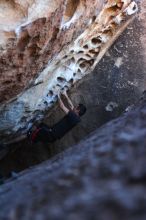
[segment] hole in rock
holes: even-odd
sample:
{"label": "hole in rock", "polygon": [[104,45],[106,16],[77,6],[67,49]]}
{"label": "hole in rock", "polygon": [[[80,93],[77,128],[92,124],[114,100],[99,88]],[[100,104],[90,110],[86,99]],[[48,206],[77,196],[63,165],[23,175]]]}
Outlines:
{"label": "hole in rock", "polygon": [[79,73],[81,73],[81,69],[79,67],[77,71]]}
{"label": "hole in rock", "polygon": [[68,90],[70,88],[66,85],[65,84],[64,89]]}
{"label": "hole in rock", "polygon": [[73,84],[74,80],[72,77],[68,82],[71,84]]}
{"label": "hole in rock", "polygon": [[86,57],[91,58],[91,55],[89,54],[85,54]]}
{"label": "hole in rock", "polygon": [[65,59],[69,56],[66,55],[61,59]]}
{"label": "hole in rock", "polygon": [[48,105],[48,102],[46,101],[43,102],[45,103],[43,104]]}
{"label": "hole in rock", "polygon": [[101,33],[106,34],[107,34],[111,36],[112,35],[112,31],[110,29],[106,29],[108,30],[105,30]]}
{"label": "hole in rock", "polygon": [[96,20],[96,16],[93,16],[92,18],[92,22],[94,22]]}
{"label": "hole in rock", "polygon": [[89,54],[90,53],[97,56],[99,53],[99,51],[91,50],[89,50]]}
{"label": "hole in rock", "polygon": [[88,45],[84,45],[83,47],[84,49],[88,49],[90,47]]}
{"label": "hole in rock", "polygon": [[85,62],[81,63],[80,63],[79,67],[80,65],[80,68],[85,68],[86,64]]}
{"label": "hole in rock", "polygon": [[85,61],[79,64],[79,65],[81,69],[86,67],[90,67],[88,66],[92,64],[91,63],[94,63],[92,62],[93,60],[93,59],[88,61],[83,59]]}
{"label": "hole in rock", "polygon": [[53,96],[53,94],[54,94],[52,90],[49,90],[48,95],[49,96]]}
{"label": "hole in rock", "polygon": [[79,51],[78,54],[80,54],[84,53],[84,51]]}
{"label": "hole in rock", "polygon": [[57,77],[57,81],[60,83],[62,83],[66,81],[66,79],[62,77]]}
{"label": "hole in rock", "polygon": [[92,66],[94,62],[94,59],[90,59],[92,60],[89,60],[89,64]]}
{"label": "hole in rock", "polygon": [[80,58],[78,61],[78,63],[80,63],[86,61],[84,58]]}
{"label": "hole in rock", "polygon": [[74,63],[75,62],[75,58],[73,56],[70,60],[70,62]]}
{"label": "hole in rock", "polygon": [[135,11],[137,8],[135,4],[133,7],[133,11]]}
{"label": "hole in rock", "polygon": [[98,38],[94,38],[91,40],[93,44],[99,44],[103,42]]}

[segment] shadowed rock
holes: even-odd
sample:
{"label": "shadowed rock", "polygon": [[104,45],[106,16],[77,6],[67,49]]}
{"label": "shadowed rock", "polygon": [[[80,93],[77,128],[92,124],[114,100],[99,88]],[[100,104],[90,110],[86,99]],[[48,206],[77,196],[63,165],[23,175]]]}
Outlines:
{"label": "shadowed rock", "polygon": [[144,100],[133,110],[125,114],[119,118],[110,122],[94,132],[85,140],[84,140],[77,145],[52,159],[33,168],[20,173],[16,180],[9,181],[0,187],[0,219],[28,219],[68,219],[70,220],[75,219],[116,219],[137,220],[146,218],[146,197],[145,199],[146,190],[145,186],[146,180],[146,174],[145,170],[146,160],[146,151],[145,147],[146,143],[146,100],[144,96]]}

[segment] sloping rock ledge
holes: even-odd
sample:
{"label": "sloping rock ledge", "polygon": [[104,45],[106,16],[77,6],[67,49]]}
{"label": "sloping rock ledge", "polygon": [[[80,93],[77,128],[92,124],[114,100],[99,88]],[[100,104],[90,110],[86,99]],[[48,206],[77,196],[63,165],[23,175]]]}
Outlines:
{"label": "sloping rock ledge", "polygon": [[77,145],[54,158],[33,168],[20,173],[18,179],[9,181],[0,187],[0,220],[14,220],[48,219],[52,219],[56,220],[60,219],[77,220],[83,219],[122,220],[141,220],[146,218],[146,173],[145,169],[146,159],[146,151],[145,147],[146,143],[146,97],[144,100],[131,111],[105,125],[91,134],[88,138]]}

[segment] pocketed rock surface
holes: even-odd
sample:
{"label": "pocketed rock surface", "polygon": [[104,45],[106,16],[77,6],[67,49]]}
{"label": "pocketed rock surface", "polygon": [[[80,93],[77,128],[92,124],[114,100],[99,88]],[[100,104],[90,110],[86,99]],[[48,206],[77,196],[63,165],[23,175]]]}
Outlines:
{"label": "pocketed rock surface", "polygon": [[145,169],[146,161],[146,151],[145,147],[146,143],[146,98],[131,111],[122,115],[121,117],[110,122],[94,132],[92,134],[77,145],[53,158],[53,159],[23,172],[14,180],[8,180],[5,184],[0,186],[0,220],[8,219],[10,220],[33,219],[70,219],[103,219],[114,220],[118,219],[135,220],[141,220],[146,218],[146,173]]}
{"label": "pocketed rock surface", "polygon": [[[63,90],[68,90],[86,75],[92,71],[108,49],[125,29],[133,19],[138,11],[138,7],[136,2],[132,0],[106,1],[101,0],[83,1],[63,0],[59,2],[58,0],[45,0],[42,5],[38,0],[28,1],[23,5],[21,1],[11,1],[13,2],[3,1],[0,4],[0,33],[2,36],[0,44],[0,49],[1,53],[0,60],[0,69],[1,75],[0,80],[1,84],[0,93],[0,144],[6,144],[14,142],[15,137],[23,140],[21,136],[25,135],[32,123],[36,118],[40,121],[44,118],[46,113],[51,112],[51,107],[56,104],[58,94]],[[14,16],[16,11],[18,11],[18,16]],[[7,14],[9,14],[10,22],[9,21]]]}
{"label": "pocketed rock surface", "polygon": [[[86,28],[90,19],[98,14],[102,7],[103,1],[96,0],[88,1],[76,1],[75,7],[71,7],[73,2],[69,0],[46,0],[42,1],[34,0],[23,1],[17,0],[8,1],[4,0],[0,2],[0,74],[1,72],[0,81],[1,85],[0,90],[0,103],[3,103],[14,98],[21,93],[25,91],[25,89],[29,88],[33,81],[46,66],[51,59],[62,50],[64,46],[70,43],[78,37]],[[66,26],[67,22],[71,19],[76,12],[77,8],[79,14],[77,18],[73,20],[72,25]]]}

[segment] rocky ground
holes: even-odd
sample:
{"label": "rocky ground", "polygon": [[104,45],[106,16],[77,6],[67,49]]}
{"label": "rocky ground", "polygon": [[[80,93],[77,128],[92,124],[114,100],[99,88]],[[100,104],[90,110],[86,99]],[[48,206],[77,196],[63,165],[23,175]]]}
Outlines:
{"label": "rocky ground", "polygon": [[20,173],[17,178],[8,180],[5,184],[0,186],[0,220],[12,220],[51,219],[59,220],[61,219],[78,220],[83,219],[118,220],[144,220],[146,217],[146,173],[145,169],[146,161],[146,108],[146,97],[134,110],[133,110],[112,121],[93,132],[89,137],[78,144],[55,157],[51,160],[41,164],[33,168]]}

